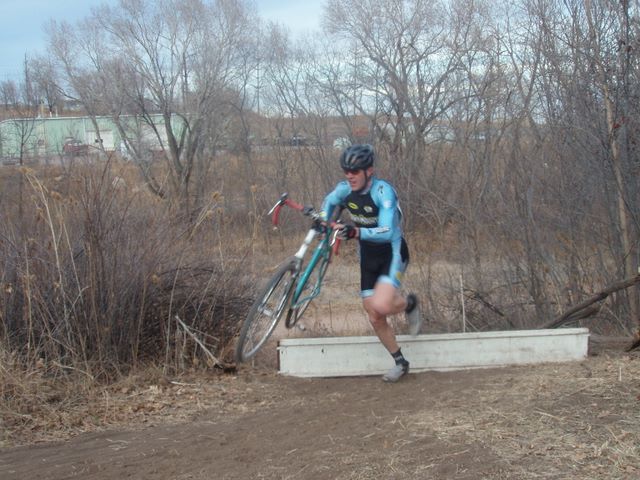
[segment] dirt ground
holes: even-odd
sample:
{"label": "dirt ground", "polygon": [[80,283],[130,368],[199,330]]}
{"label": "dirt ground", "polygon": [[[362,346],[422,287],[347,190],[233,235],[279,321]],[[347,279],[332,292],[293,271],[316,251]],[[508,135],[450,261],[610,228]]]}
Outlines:
{"label": "dirt ground", "polygon": [[289,378],[277,375],[273,368],[244,367],[234,374],[209,374],[177,379],[160,379],[151,385],[133,381],[107,393],[100,408],[93,408],[84,421],[73,420],[64,430],[41,428],[13,441],[22,445],[4,446],[0,451],[0,479],[130,478],[143,479],[531,479],[631,479],[640,478],[640,356],[622,353],[619,345],[593,344],[590,357],[581,362],[456,372],[412,374],[396,385],[385,384],[377,377],[310,379]]}

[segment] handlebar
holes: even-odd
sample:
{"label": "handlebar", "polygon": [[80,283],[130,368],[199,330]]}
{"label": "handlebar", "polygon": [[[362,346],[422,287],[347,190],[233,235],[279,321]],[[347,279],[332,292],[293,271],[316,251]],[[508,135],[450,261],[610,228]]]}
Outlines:
{"label": "handlebar", "polygon": [[280,212],[283,206],[287,206],[302,213],[306,216],[310,217],[316,222],[334,229],[329,243],[333,248],[333,253],[337,256],[340,240],[337,236],[337,229],[341,224],[338,222],[327,222],[323,220],[321,213],[317,211],[311,206],[305,206],[294,201],[289,198],[287,193],[283,193],[280,198],[267,214],[272,217],[272,223],[276,229],[278,225]]}
{"label": "handlebar", "polygon": [[315,220],[322,221],[321,213],[316,211],[313,207],[302,205],[288,198],[288,193],[283,193],[277,203],[269,210],[268,215],[272,216],[272,222],[275,227],[278,227],[279,216],[281,208],[285,205],[295,210],[301,211],[304,215],[309,216]]}

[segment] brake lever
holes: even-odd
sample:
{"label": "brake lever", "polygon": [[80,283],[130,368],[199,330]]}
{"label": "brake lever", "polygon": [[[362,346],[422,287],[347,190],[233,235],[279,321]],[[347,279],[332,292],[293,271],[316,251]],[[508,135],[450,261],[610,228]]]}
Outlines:
{"label": "brake lever", "polygon": [[330,246],[333,246],[336,242],[338,239],[339,230],[338,229],[334,229],[331,235]]}

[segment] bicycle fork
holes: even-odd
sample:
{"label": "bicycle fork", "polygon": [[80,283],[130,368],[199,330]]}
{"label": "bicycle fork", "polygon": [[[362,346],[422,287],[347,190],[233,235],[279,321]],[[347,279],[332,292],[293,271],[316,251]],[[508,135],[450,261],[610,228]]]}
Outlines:
{"label": "bicycle fork", "polygon": [[315,229],[311,228],[307,234],[302,244],[299,249],[294,256],[301,263],[309,247],[318,233]]}

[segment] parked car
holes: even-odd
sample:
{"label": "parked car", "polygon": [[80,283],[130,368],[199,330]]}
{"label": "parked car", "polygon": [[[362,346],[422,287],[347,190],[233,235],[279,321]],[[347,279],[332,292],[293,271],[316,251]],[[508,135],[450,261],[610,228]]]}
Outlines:
{"label": "parked car", "polygon": [[309,145],[306,137],[299,135],[295,135],[290,138],[290,142],[289,142],[291,146],[300,147]]}
{"label": "parked car", "polygon": [[79,141],[75,139],[66,140],[63,146],[63,151],[64,155],[69,156],[83,156],[88,154],[88,145],[84,144]]}
{"label": "parked car", "polygon": [[348,147],[351,146],[351,141],[346,137],[339,137],[334,140],[333,144],[333,148],[339,150],[343,150]]}

